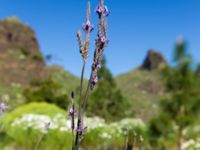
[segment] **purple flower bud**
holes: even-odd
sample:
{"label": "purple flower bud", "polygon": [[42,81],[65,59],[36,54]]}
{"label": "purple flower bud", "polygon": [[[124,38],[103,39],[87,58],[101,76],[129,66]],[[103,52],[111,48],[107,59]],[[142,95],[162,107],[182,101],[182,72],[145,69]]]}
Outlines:
{"label": "purple flower bud", "polygon": [[104,6],[104,14],[106,17],[109,16],[110,13],[107,6]]}
{"label": "purple flower bud", "polygon": [[0,110],[1,112],[5,112],[6,108],[7,110],[7,105],[3,102],[1,102],[0,105]]}
{"label": "purple flower bud", "polygon": [[94,30],[94,26],[92,25],[91,25],[90,21],[87,21],[86,24],[83,24],[82,29],[86,32],[92,32]]}
{"label": "purple flower bud", "polygon": [[96,84],[97,84],[98,80],[98,77],[96,75],[92,80],[93,83]]}
{"label": "purple flower bud", "polygon": [[91,81],[90,84],[90,89],[93,90],[94,86],[97,84],[98,80],[97,74],[96,76],[92,77],[90,81]]}
{"label": "purple flower bud", "polygon": [[86,131],[87,127],[80,127],[76,129],[76,133],[77,132],[79,136],[83,136]]}
{"label": "purple flower bud", "polygon": [[103,7],[102,7],[98,5],[96,8],[95,12],[100,16],[101,15],[102,15],[104,11]]}
{"label": "purple flower bud", "polygon": [[98,70],[101,68],[101,64],[99,62],[96,67]]}
{"label": "purple flower bud", "polygon": [[107,40],[105,36],[101,36],[100,39],[101,43],[103,44],[107,43]]}
{"label": "purple flower bud", "polygon": [[95,11],[99,16],[103,15],[107,17],[107,15],[108,17],[110,13],[107,6],[102,6],[98,5],[95,10]]}
{"label": "purple flower bud", "polygon": [[100,35],[98,38],[97,40],[96,38],[96,43],[99,43],[103,46],[105,46],[108,42],[107,38],[104,36]]}
{"label": "purple flower bud", "polygon": [[69,116],[72,117],[76,115],[76,111],[72,108],[71,107],[68,113]]}

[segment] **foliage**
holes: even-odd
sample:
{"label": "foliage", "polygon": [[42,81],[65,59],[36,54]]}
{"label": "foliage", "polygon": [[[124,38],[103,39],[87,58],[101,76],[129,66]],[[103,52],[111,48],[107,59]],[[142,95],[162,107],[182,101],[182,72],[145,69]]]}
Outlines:
{"label": "foliage", "polygon": [[[54,105],[45,103],[33,103],[19,107],[10,113],[5,115],[3,119],[3,126],[8,140],[6,144],[10,143],[11,148],[13,146],[18,147],[21,149],[33,149],[38,141],[39,137],[44,133],[40,132],[43,131],[46,123],[50,120],[56,117],[57,114],[60,114],[65,115],[65,112]],[[44,140],[41,145],[41,149],[42,147],[44,148],[48,146],[49,149],[62,149],[63,145],[67,146],[68,145],[67,138],[69,140],[70,136],[67,137],[68,134],[60,132],[56,129],[54,131],[50,130],[49,130],[48,134],[45,134],[44,139]],[[38,125],[34,120],[34,115],[38,117],[39,118],[36,118]],[[28,116],[30,117],[25,117],[26,114],[33,114]],[[36,124],[38,128],[33,128],[34,124],[35,126]],[[66,139],[66,140],[67,141],[63,140],[60,139]],[[40,118],[37,116],[41,116]],[[19,119],[22,118],[21,120]]]}
{"label": "foliage", "polygon": [[98,73],[98,76],[100,80],[97,87],[93,93],[91,95],[91,100],[89,101],[88,108],[89,114],[92,115],[99,116],[104,118],[108,121],[117,120],[121,119],[127,116],[127,111],[129,107],[127,99],[124,98],[120,90],[118,89],[114,79],[112,76],[112,75],[106,66],[106,61],[105,56],[102,61],[102,66]]}
{"label": "foliage", "polygon": [[23,55],[26,56],[28,56],[32,53],[30,51],[24,48],[21,48],[20,50]]}
{"label": "foliage", "polygon": [[[191,68],[191,58],[188,54],[187,56],[185,44],[186,43],[182,42],[181,43],[177,43],[175,56],[175,60],[176,66],[173,68],[165,68],[163,72],[164,77],[166,85],[166,90],[171,94],[166,96],[161,100],[160,107],[160,115],[155,119],[151,121],[150,126],[150,134],[153,141],[152,143],[154,147],[161,141],[161,145],[168,148],[176,142],[178,149],[181,149],[181,146],[184,142],[186,138],[184,134],[185,129],[193,125],[196,121],[194,118],[198,117],[199,115],[200,96],[198,91],[199,87],[196,81],[197,77],[195,73]],[[165,144],[168,143],[168,145]]]}
{"label": "foliage", "polygon": [[122,92],[124,96],[128,99],[130,106],[130,110],[135,113],[134,114],[138,116],[147,122],[148,121],[157,113],[157,106],[159,99],[161,95],[165,94],[164,89],[163,80],[161,75],[161,71],[159,70],[146,71],[146,70],[135,69],[135,70],[129,72],[118,76],[116,77],[115,78],[117,85]]}
{"label": "foliage", "polygon": [[[52,104],[44,103],[29,103],[31,104],[24,105],[5,115],[3,119],[4,132],[5,136],[2,140],[2,146],[6,147],[13,147],[23,149],[33,149],[38,141],[39,137],[44,133],[44,137],[38,149],[47,149],[51,150],[56,149],[70,149],[71,143],[71,127],[70,118],[66,119],[66,114],[63,110]],[[89,118],[86,117],[84,121],[88,128],[87,134],[85,135],[84,140],[81,146],[91,150],[95,145],[97,150],[104,149],[121,149],[124,145],[125,133],[125,129],[129,126],[129,129],[134,131],[138,134],[143,136],[146,132],[146,128],[143,122],[139,119],[124,119],[118,122],[108,124],[107,125],[103,119],[97,117]],[[50,122],[49,128],[45,131],[45,123]]]}
{"label": "foliage", "polygon": [[53,103],[57,105],[62,108],[66,109],[66,106],[67,108],[69,102],[68,99],[68,95],[61,92],[62,88],[62,86],[58,83],[55,82],[51,79],[50,79],[43,81],[44,80],[40,80],[32,81],[32,86],[28,88],[25,89],[23,93],[27,100],[27,102],[44,102]]}
{"label": "foliage", "polygon": [[43,61],[43,57],[42,54],[37,52],[38,53],[34,53],[32,56],[32,59],[35,60],[39,61]]}

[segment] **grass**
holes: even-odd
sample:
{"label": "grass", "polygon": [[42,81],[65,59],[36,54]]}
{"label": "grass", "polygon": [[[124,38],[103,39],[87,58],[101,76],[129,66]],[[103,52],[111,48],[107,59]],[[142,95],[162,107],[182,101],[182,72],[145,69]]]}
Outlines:
{"label": "grass", "polygon": [[153,115],[156,111],[158,101],[160,96],[164,95],[164,87],[162,81],[161,75],[159,70],[147,71],[137,69],[132,71],[125,74],[120,75],[116,77],[116,80],[119,87],[122,91],[124,95],[128,98],[133,107],[132,106],[132,111],[136,112],[136,117],[141,117],[143,120],[148,121]]}

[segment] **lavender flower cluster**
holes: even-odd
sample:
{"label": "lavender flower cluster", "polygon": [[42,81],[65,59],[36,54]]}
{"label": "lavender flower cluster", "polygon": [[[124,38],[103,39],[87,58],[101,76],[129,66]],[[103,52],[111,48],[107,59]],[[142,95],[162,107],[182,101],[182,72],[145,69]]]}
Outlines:
{"label": "lavender flower cluster", "polygon": [[98,71],[101,67],[101,61],[105,46],[108,44],[107,33],[106,18],[109,14],[108,6],[104,5],[103,0],[99,2],[99,4],[96,9],[96,13],[98,14],[99,18],[98,36],[98,37],[95,41],[96,48],[95,50],[93,62],[92,67],[92,72],[90,80],[90,89],[92,90],[97,83],[98,81],[98,74],[97,76]]}
{"label": "lavender flower cluster", "polygon": [[[104,0],[99,0],[99,3],[95,10],[95,11],[98,15],[99,20],[98,27],[98,31],[97,38],[95,41],[95,49],[93,61],[92,65],[92,69],[86,92],[85,92],[83,97],[83,85],[84,73],[86,61],[88,57],[88,53],[90,42],[90,34],[94,29],[94,25],[91,24],[90,19],[90,2],[88,2],[87,12],[86,19],[86,23],[82,25],[82,28],[85,34],[85,41],[83,42],[80,30],[77,34],[77,36],[79,47],[79,49],[83,59],[83,63],[81,75],[80,91],[79,104],[78,112],[76,113],[74,102],[74,95],[72,92],[71,101],[71,105],[70,109],[68,113],[71,119],[72,139],[72,150],[77,150],[79,149],[79,145],[87,128],[83,123],[84,120],[83,117],[86,105],[88,98],[89,92],[93,90],[98,81],[98,71],[101,67],[101,62],[103,54],[105,48],[108,43],[107,34],[107,29],[106,18],[109,14],[108,6],[104,5]],[[75,128],[75,116],[78,114],[77,126]],[[74,137],[74,132],[76,132],[76,137]]]}
{"label": "lavender flower cluster", "polygon": [[6,111],[7,107],[7,106],[5,102],[1,102],[0,105],[0,115],[4,113]]}

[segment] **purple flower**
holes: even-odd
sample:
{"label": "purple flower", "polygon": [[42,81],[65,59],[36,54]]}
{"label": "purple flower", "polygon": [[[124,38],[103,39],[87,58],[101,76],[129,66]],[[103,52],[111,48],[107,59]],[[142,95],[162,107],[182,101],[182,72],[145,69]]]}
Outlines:
{"label": "purple flower", "polygon": [[101,6],[99,4],[96,8],[95,12],[99,15],[99,16],[103,14],[104,10],[105,9]]}
{"label": "purple flower", "polygon": [[104,6],[104,14],[106,17],[109,16],[110,13],[107,6]]}
{"label": "purple flower", "polygon": [[107,6],[102,6],[98,5],[95,10],[95,11],[99,16],[103,15],[107,17],[107,15],[108,17],[110,13]]}
{"label": "purple flower", "polygon": [[69,116],[72,117],[76,116],[76,111],[71,107],[68,113]]}
{"label": "purple flower", "polygon": [[3,102],[1,102],[0,105],[0,110],[1,112],[5,112],[6,108],[7,110],[7,105]]}
{"label": "purple flower", "polygon": [[94,30],[94,26],[92,25],[91,25],[90,21],[87,21],[86,24],[83,24],[82,29],[86,32],[92,32]]}
{"label": "purple flower", "polygon": [[75,126],[74,123],[75,117],[77,113],[76,112],[73,107],[71,107],[68,113],[69,117],[70,115],[71,121],[71,127],[73,130]]}
{"label": "purple flower", "polygon": [[98,70],[101,68],[101,64],[99,62],[96,67]]}
{"label": "purple flower", "polygon": [[96,74],[94,77],[92,77],[90,81],[91,81],[90,84],[90,89],[93,90],[94,86],[97,84],[98,80],[98,78]]}
{"label": "purple flower", "polygon": [[100,45],[105,46],[108,42],[107,38],[104,36],[100,35],[100,37],[99,35],[97,40],[96,38],[96,42],[102,44]]}
{"label": "purple flower", "polygon": [[101,36],[100,38],[100,42],[103,44],[107,43],[107,40],[105,36]]}
{"label": "purple flower", "polygon": [[96,76],[91,79],[92,83],[94,83],[94,85],[97,84],[98,80],[98,77]]}
{"label": "purple flower", "polygon": [[83,136],[86,131],[87,127],[80,127],[76,129],[76,133],[77,132],[79,136]]}

